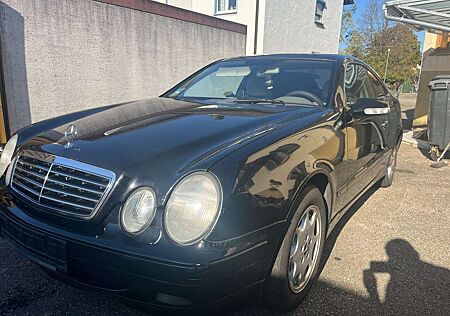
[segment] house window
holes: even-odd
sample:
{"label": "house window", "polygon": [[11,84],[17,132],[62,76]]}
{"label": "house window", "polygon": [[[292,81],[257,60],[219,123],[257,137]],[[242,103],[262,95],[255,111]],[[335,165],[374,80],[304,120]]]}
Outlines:
{"label": "house window", "polygon": [[216,14],[222,14],[233,13],[237,12],[237,0],[216,0],[216,9],[215,7]]}
{"label": "house window", "polygon": [[316,0],[315,20],[315,24],[316,23],[323,25],[323,15],[324,11],[326,8],[326,4],[325,0]]}

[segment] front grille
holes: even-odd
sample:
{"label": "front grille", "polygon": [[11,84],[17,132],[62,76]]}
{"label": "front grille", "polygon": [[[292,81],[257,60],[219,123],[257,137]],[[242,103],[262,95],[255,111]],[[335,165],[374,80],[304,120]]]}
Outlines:
{"label": "front grille", "polygon": [[16,160],[11,183],[11,189],[22,197],[35,204],[49,211],[79,218],[88,219],[93,217],[99,208],[109,192],[115,180],[115,174],[107,170],[62,157],[50,155],[33,151],[22,151],[18,156]]}

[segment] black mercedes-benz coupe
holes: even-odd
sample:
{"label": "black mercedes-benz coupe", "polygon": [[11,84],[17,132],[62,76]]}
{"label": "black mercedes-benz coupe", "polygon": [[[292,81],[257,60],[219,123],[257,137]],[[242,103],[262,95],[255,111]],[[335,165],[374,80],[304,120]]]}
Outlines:
{"label": "black mercedes-benz coupe", "polygon": [[399,102],[390,93],[377,74],[366,64],[351,57],[332,55],[269,55],[226,59],[207,66],[157,98],[92,109],[43,121],[24,128],[11,137],[1,155],[0,235],[11,245],[52,275],[69,283],[104,291],[145,307],[176,311],[194,311],[234,305],[243,299],[257,298],[271,308],[283,311],[295,308],[305,297],[318,273],[319,262],[329,233],[351,204],[376,182],[385,187],[392,184],[402,129]]}

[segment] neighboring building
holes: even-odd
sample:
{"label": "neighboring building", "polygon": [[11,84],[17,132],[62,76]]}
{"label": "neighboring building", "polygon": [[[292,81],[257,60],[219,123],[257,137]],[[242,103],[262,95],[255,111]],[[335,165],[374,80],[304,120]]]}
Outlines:
{"label": "neighboring building", "polygon": [[159,2],[227,20],[247,25],[247,45],[246,49],[247,55],[256,54],[285,53],[338,53],[343,5],[353,4],[354,0],[154,0]]}
{"label": "neighboring building", "polygon": [[427,32],[425,36],[423,51],[424,52],[428,51],[429,49],[442,48],[450,47],[450,37],[447,37],[432,33],[428,32]]}

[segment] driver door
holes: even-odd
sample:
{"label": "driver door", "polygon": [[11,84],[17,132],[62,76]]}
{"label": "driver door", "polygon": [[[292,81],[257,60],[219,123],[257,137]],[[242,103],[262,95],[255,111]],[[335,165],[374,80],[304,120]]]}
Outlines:
{"label": "driver door", "polygon": [[349,202],[363,190],[373,181],[380,171],[377,161],[386,152],[385,139],[388,132],[388,114],[368,116],[356,117],[352,113],[352,107],[358,102],[360,106],[361,103],[373,101],[384,103],[383,96],[379,95],[374,91],[373,80],[375,77],[367,68],[360,64],[354,63],[347,65],[345,82],[347,102],[346,114],[346,153],[348,188],[347,190]]}

